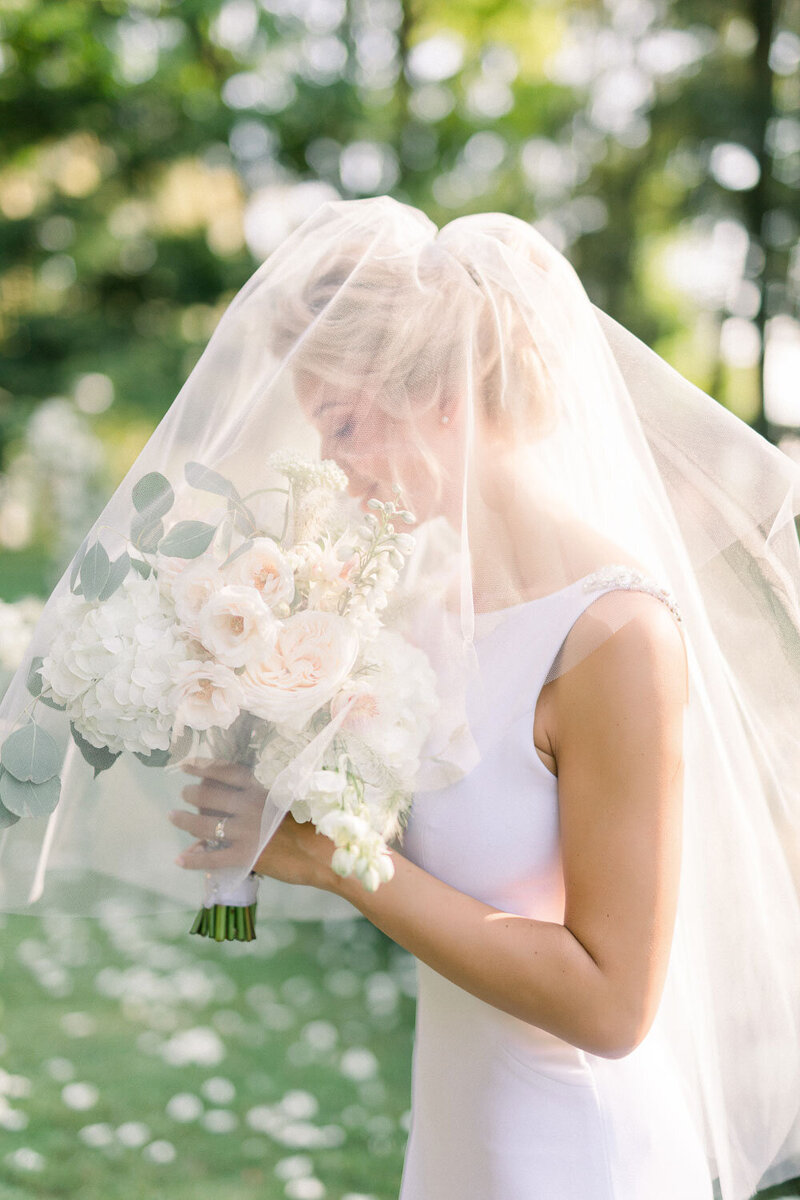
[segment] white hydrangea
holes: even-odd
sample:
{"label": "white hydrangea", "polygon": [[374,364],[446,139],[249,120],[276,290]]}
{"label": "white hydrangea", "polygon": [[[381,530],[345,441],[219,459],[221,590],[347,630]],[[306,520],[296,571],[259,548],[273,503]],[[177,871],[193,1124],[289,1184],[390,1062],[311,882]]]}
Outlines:
{"label": "white hydrangea", "polygon": [[131,572],[112,596],[99,604],[68,593],[58,603],[58,631],[40,669],[43,683],[55,701],[66,706],[66,713],[82,736],[94,746],[107,746],[113,753],[124,750],[144,752],[169,748],[174,713],[171,698],[174,670],[187,656],[187,648],[177,634],[173,613],[153,576],[146,580]]}

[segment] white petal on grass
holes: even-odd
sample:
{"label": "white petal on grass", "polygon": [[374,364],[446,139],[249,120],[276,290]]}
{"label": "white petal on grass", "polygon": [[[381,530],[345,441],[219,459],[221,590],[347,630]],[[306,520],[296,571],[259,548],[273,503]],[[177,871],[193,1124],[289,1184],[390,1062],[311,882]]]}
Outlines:
{"label": "white petal on grass", "polygon": [[18,1132],[26,1128],[29,1122],[29,1115],[22,1110],[10,1107],[0,1096],[0,1128],[4,1129],[10,1132]]}
{"label": "white petal on grass", "polygon": [[95,1032],[96,1026],[96,1019],[91,1015],[84,1012],[70,1012],[62,1015],[60,1022],[62,1028],[68,1036],[80,1038],[89,1036]]}
{"label": "white petal on grass", "polygon": [[239,1121],[237,1115],[229,1109],[216,1108],[207,1110],[200,1122],[211,1133],[230,1133],[238,1126]]}
{"label": "white petal on grass", "polygon": [[299,1089],[295,1089],[286,1093],[280,1101],[280,1108],[288,1116],[295,1119],[306,1119],[314,1117],[319,1110],[319,1103],[317,1099],[312,1093]]}
{"label": "white petal on grass", "polygon": [[14,1168],[25,1171],[40,1171],[46,1166],[46,1161],[43,1155],[29,1147],[20,1147],[5,1156],[4,1162]]}
{"label": "white petal on grass", "polygon": [[85,1145],[95,1148],[101,1148],[110,1145],[114,1140],[115,1135],[112,1126],[108,1123],[103,1122],[101,1123],[95,1123],[84,1126],[78,1131],[78,1135]]}
{"label": "white petal on grass", "polygon": [[176,1148],[170,1141],[159,1139],[147,1144],[142,1151],[142,1156],[152,1163],[165,1164],[173,1161],[176,1157]]}
{"label": "white petal on grass", "polygon": [[274,1169],[274,1173],[279,1179],[286,1180],[301,1178],[309,1176],[313,1173],[313,1161],[308,1155],[294,1155],[279,1160]]}
{"label": "white petal on grass", "polygon": [[30,1079],[22,1075],[17,1075],[9,1073],[0,1068],[0,1096],[4,1095],[14,1098],[24,1098],[30,1095],[31,1091],[31,1083]]}
{"label": "white petal on grass", "polygon": [[45,1069],[52,1079],[58,1082],[66,1082],[72,1079],[75,1074],[75,1068],[72,1062],[64,1057],[57,1056],[49,1059],[44,1063]]}
{"label": "white petal on grass", "polygon": [[285,1187],[284,1194],[288,1200],[323,1200],[327,1193],[324,1184],[318,1179],[313,1176],[289,1181]]}
{"label": "white petal on grass", "polygon": [[166,1063],[175,1066],[182,1066],[190,1063],[203,1066],[215,1066],[224,1059],[226,1052],[224,1044],[216,1032],[211,1027],[195,1027],[173,1035],[161,1048],[160,1053]]}
{"label": "white petal on grass", "polygon": [[200,1117],[204,1110],[203,1104],[199,1097],[191,1093],[177,1093],[167,1102],[166,1109],[167,1115],[177,1122],[185,1123],[193,1121]]}
{"label": "white petal on grass", "polygon": [[342,1075],[356,1081],[361,1081],[373,1078],[378,1073],[378,1061],[375,1055],[366,1047],[352,1047],[344,1052],[340,1060],[339,1068]]}
{"label": "white petal on grass", "polygon": [[217,1105],[225,1105],[231,1103],[236,1094],[235,1085],[227,1078],[215,1076],[204,1081],[200,1088],[201,1092],[205,1099]]}
{"label": "white petal on grass", "polygon": [[142,1146],[148,1141],[151,1136],[151,1132],[149,1128],[145,1123],[133,1121],[122,1123],[116,1130],[116,1138],[122,1144],[129,1147],[137,1148]]}
{"label": "white petal on grass", "polygon": [[322,1052],[333,1050],[339,1038],[338,1030],[332,1022],[321,1019],[309,1022],[301,1031],[302,1038],[315,1050]]}
{"label": "white petal on grass", "polygon": [[99,1091],[95,1085],[85,1082],[72,1082],[62,1088],[61,1095],[63,1102],[70,1108],[76,1110],[86,1110],[94,1106],[99,1098]]}

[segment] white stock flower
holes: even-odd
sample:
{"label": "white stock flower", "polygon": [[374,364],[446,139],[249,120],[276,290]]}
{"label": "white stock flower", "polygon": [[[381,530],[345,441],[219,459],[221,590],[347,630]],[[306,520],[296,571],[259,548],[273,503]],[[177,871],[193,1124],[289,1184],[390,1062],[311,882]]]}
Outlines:
{"label": "white stock flower", "polygon": [[290,564],[277,542],[267,536],[253,539],[252,545],[225,568],[226,578],[234,583],[254,588],[259,592],[264,603],[271,608],[283,601],[292,602],[295,590],[293,572]]}
{"label": "white stock flower", "polygon": [[113,752],[124,750],[147,752],[156,749],[169,749],[173,714],[171,695],[173,673],[186,656],[186,648],[176,633],[173,615],[153,576],[146,580],[131,572],[108,600],[92,604],[68,592],[58,603],[58,631],[42,664],[41,677],[56,702],[64,704],[79,733],[95,746],[106,746]]}
{"label": "white stock flower", "polygon": [[351,670],[359,648],[358,634],[350,621],[334,613],[317,611],[301,611],[280,622],[275,642],[262,658],[248,663],[240,678],[245,689],[245,706],[253,715],[285,725],[292,729],[301,729],[312,715],[331,699]]}
{"label": "white stock flower", "polygon": [[298,822],[302,823],[311,820],[316,826],[322,818],[333,811],[342,811],[342,804],[345,793],[350,789],[346,775],[335,770],[321,769],[313,773],[304,796],[293,801],[291,807],[292,814]]}
{"label": "white stock flower", "polygon": [[219,662],[232,667],[242,666],[249,661],[258,661],[274,644],[277,631],[277,623],[255,588],[231,584],[214,591],[199,612],[197,619],[198,634],[205,647]]}
{"label": "white stock flower", "polygon": [[243,690],[238,678],[232,669],[218,662],[189,660],[177,664],[175,671],[175,685],[173,693],[173,702],[175,709],[175,735],[179,737],[187,726],[195,730],[206,730],[212,727],[228,729],[239,714],[244,698]]}
{"label": "white stock flower", "polygon": [[366,819],[356,814],[333,809],[316,822],[317,830],[334,842],[336,847],[331,860],[331,868],[341,875],[349,875],[354,872],[361,880],[365,888],[371,892],[375,891],[381,882],[385,882],[392,878],[394,873],[394,864],[383,840],[378,832],[372,828]]}

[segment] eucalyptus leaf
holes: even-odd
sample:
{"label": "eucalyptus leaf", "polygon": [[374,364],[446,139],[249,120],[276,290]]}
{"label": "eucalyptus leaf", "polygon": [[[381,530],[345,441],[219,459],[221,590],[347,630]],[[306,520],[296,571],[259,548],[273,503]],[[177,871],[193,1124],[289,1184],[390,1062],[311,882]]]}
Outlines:
{"label": "eucalyptus leaf", "polygon": [[193,741],[193,732],[190,728],[186,727],[183,732],[176,740],[171,747],[170,752],[170,760],[174,762],[179,761],[188,755],[192,749]]}
{"label": "eucalyptus leaf", "polygon": [[40,694],[38,698],[39,702],[53,709],[60,711],[65,711],[66,707],[66,704],[59,703],[50,697],[44,694]]}
{"label": "eucalyptus leaf", "polygon": [[140,575],[144,578],[147,579],[152,572],[152,566],[143,560],[134,558],[129,560],[131,567]]}
{"label": "eucalyptus leaf", "polygon": [[0,801],[6,810],[18,817],[34,817],[48,815],[54,810],[59,800],[61,783],[57,774],[45,781],[37,784],[30,781],[21,781],[5,770],[0,777]]}
{"label": "eucalyptus leaf", "polygon": [[132,489],[132,500],[135,507],[140,514],[145,515],[150,522],[154,521],[165,515],[173,505],[175,498],[173,490],[167,478],[159,472],[150,472],[141,478]]}
{"label": "eucalyptus leaf", "polygon": [[110,768],[122,752],[112,752],[106,747],[96,747],[85,739],[76,728],[73,722],[70,722],[70,727],[73,738],[84,759],[94,768],[94,779],[102,771]]}
{"label": "eucalyptus leaf", "polygon": [[254,534],[256,527],[255,522],[249,512],[243,512],[237,509],[234,515],[234,523],[236,530],[244,536],[250,537]]}
{"label": "eucalyptus leaf", "polygon": [[95,542],[87,551],[80,568],[80,582],[83,596],[87,600],[94,600],[98,598],[108,578],[110,567],[110,563],[107,553],[100,542]]}
{"label": "eucalyptus leaf", "polygon": [[216,526],[196,520],[185,520],[177,523],[167,534],[161,543],[159,549],[163,555],[188,559],[197,557],[207,549],[216,532]]}
{"label": "eucalyptus leaf", "polygon": [[[0,801],[0,831],[17,823],[20,819],[18,815],[9,811]],[[3,774],[2,768],[0,768],[0,779]]]}
{"label": "eucalyptus leaf", "polygon": [[245,541],[224,560],[220,565],[221,568],[225,568],[241,555],[247,551],[253,543],[253,539],[249,539]]}
{"label": "eucalyptus leaf", "polygon": [[131,565],[131,561],[127,553],[123,552],[112,564],[111,562],[107,580],[99,596],[100,601],[105,601],[114,593],[124,580],[127,575]]}
{"label": "eucalyptus leaf", "polygon": [[37,784],[45,782],[57,773],[61,756],[56,741],[42,727],[30,722],[10,734],[5,740],[0,748],[0,761],[7,772],[20,781],[30,781]]}
{"label": "eucalyptus leaf", "polygon": [[134,752],[135,757],[141,761],[145,766],[160,767],[165,766],[170,760],[170,750],[154,749],[148,755],[140,752]]}
{"label": "eucalyptus leaf", "polygon": [[145,517],[138,513],[131,521],[131,539],[136,547],[143,553],[151,553],[155,552],[164,533],[163,522],[159,519],[153,519],[149,515]]}
{"label": "eucalyptus leaf", "polygon": [[233,483],[217,472],[196,462],[186,462],[184,470],[186,480],[194,488],[235,499],[239,499],[239,494]]}
{"label": "eucalyptus leaf", "polygon": [[81,590],[76,587],[78,581],[80,569],[88,547],[90,535],[87,535],[76,554],[74,558],[73,565],[70,577],[70,587],[73,592],[77,594]]}
{"label": "eucalyptus leaf", "polygon": [[39,671],[43,663],[43,656],[37,656],[32,659],[26,683],[29,692],[34,696],[40,696],[43,684]]}

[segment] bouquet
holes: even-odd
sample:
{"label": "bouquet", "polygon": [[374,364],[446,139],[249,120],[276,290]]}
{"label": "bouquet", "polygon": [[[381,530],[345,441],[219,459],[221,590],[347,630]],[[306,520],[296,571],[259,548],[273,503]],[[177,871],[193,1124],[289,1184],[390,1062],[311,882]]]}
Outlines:
{"label": "bouquet", "polygon": [[[342,876],[355,874],[371,892],[394,874],[387,844],[406,824],[421,750],[437,705],[434,669],[423,651],[380,619],[416,539],[395,525],[415,521],[395,492],[395,501],[367,500],[367,512],[345,505],[346,474],[330,459],[317,464],[279,450],[266,463],[286,483],[242,496],[231,479],[194,461],[184,465],[186,485],[219,501],[213,520],[176,519],[176,496],[170,481],[158,471],[145,474],[133,487],[134,516],[121,553],[112,560],[100,539],[85,542],[72,567],[69,590],[57,602],[58,630],[46,655],[34,659],[27,682],[32,700],[0,748],[0,827],[53,811],[59,799],[61,753],[54,737],[35,719],[38,704],[65,712],[72,740],[96,774],[110,768],[122,753],[130,753],[150,768],[174,768],[190,757],[206,755],[248,765],[269,796],[281,794],[281,810],[310,822],[333,843],[331,867]],[[253,939],[258,877],[251,871],[225,894],[206,872],[206,894],[191,932],[220,939]],[[259,514],[258,498],[270,493],[266,519]],[[291,774],[298,762],[312,768]]]}

